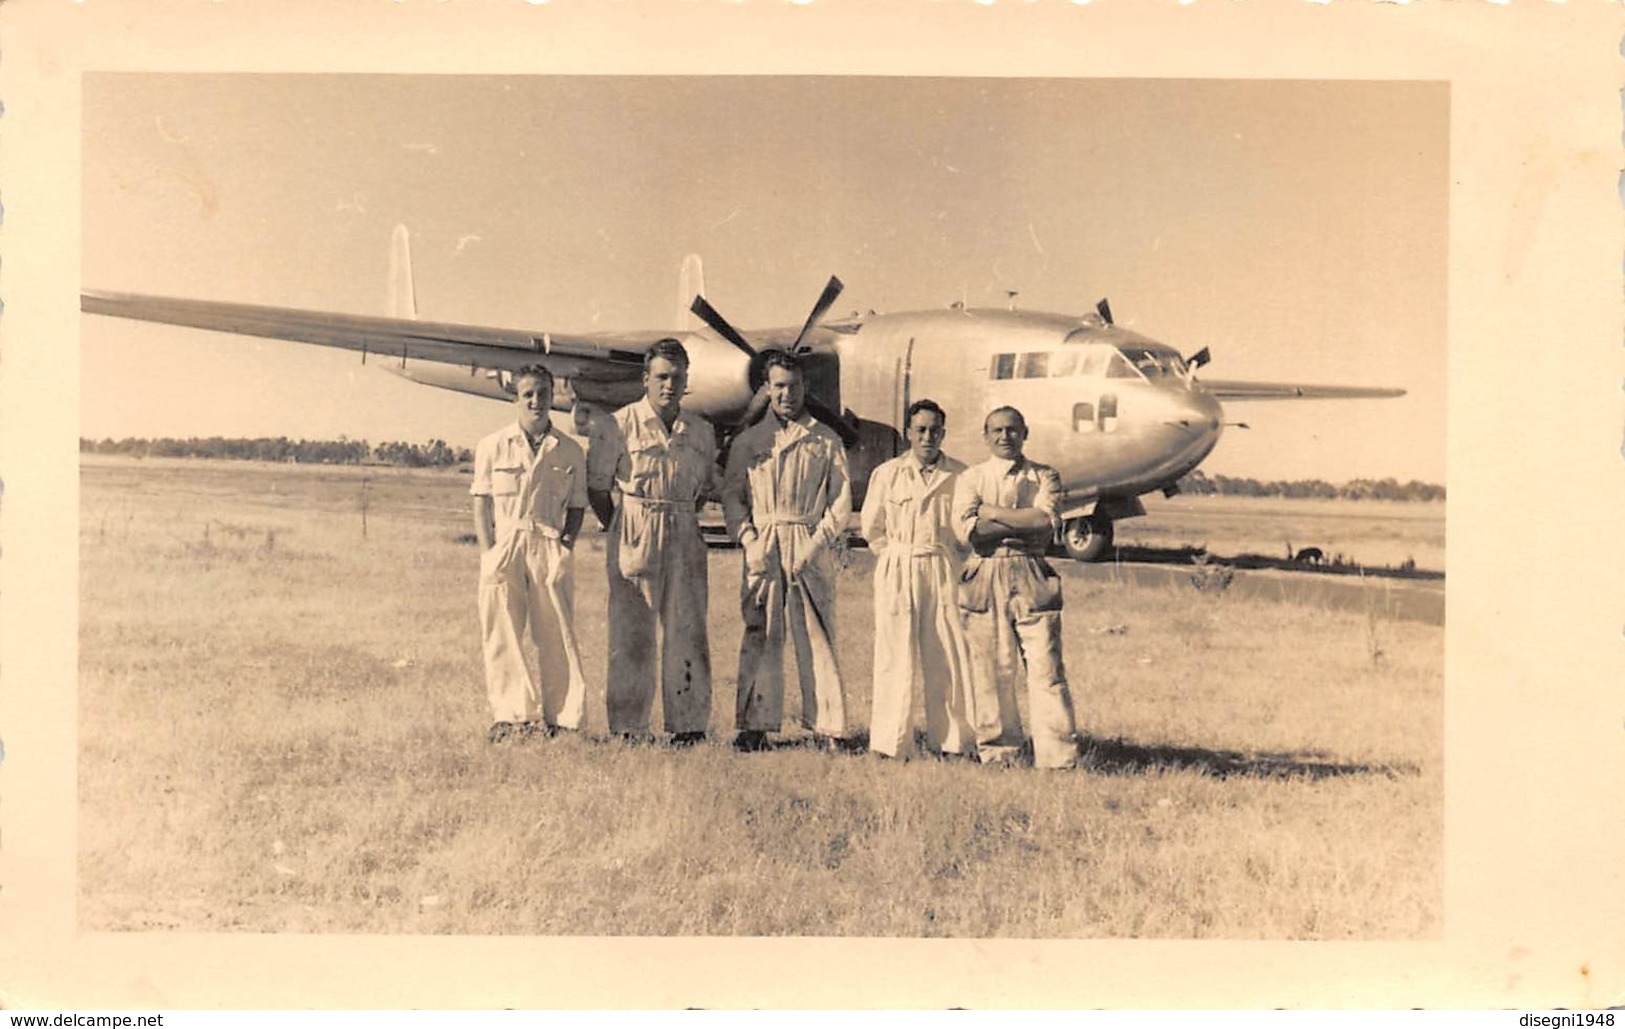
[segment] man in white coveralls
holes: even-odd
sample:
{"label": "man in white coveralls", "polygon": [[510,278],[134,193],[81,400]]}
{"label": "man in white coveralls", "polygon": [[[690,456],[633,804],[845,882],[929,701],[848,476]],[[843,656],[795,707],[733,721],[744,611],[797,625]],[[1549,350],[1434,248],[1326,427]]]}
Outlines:
{"label": "man in white coveralls", "polygon": [[952,506],[955,479],[966,465],[940,451],[947,416],[935,402],[924,398],[909,405],[904,424],[909,451],[878,466],[871,475],[861,515],[861,531],[876,559],[873,575],[875,606],[873,685],[870,750],[889,757],[906,756],[912,748],[912,711],[918,690],[923,687],[926,735],[931,750],[946,755],[971,753],[976,745],[968,717],[972,658],[955,595],[963,546],[953,533]]}
{"label": "man in white coveralls", "polygon": [[596,510],[607,510],[611,485],[618,487],[619,501],[610,524],[606,555],[608,586],[608,650],[607,712],[610,732],[638,739],[648,734],[656,683],[660,684],[665,728],[679,747],[702,741],[710,718],[711,672],[707,633],[707,552],[698,521],[698,510],[716,477],[716,440],[709,421],[680,410],[688,379],[689,358],[680,341],[669,337],[653,344],[645,354],[643,380],[646,396],[615,413],[614,428],[593,452],[588,492]]}
{"label": "man in white coveralls", "polygon": [[[487,738],[494,744],[517,734],[549,733],[558,728],[579,729],[583,723],[586,691],[573,623],[573,548],[587,503],[585,454],[579,445],[550,424],[554,377],[544,366],[530,365],[515,373],[513,383],[518,420],[479,441],[476,449],[472,485],[475,531],[481,549],[478,599],[488,694],[494,721]],[[539,653],[539,675],[532,676],[521,643],[528,630]]]}
{"label": "man in white coveralls", "polygon": [[1061,488],[1057,471],[1024,457],[1027,429],[1023,415],[1013,407],[1000,407],[987,415],[983,435],[993,456],[959,474],[952,507],[956,534],[972,550],[962,574],[958,594],[974,656],[971,714],[979,752],[984,760],[1008,760],[1020,746],[1024,733],[1014,693],[1024,666],[1036,767],[1071,768],[1078,758],[1075,716],[1062,658],[1061,627],[1062,592],[1059,577],[1043,556],[1060,525],[1057,509]]}
{"label": "man in white coveralls", "polygon": [[805,411],[805,382],[800,360],[784,351],[769,351],[765,363],[770,410],[760,421],[739,433],[730,447],[722,498],[727,530],[745,548],[741,597],[744,631],[740,648],[735,748],[747,751],[762,749],[768,732],[782,728],[784,683],[783,652],[786,634],[792,638],[802,691],[801,724],[812,730],[819,745],[833,750],[842,744],[846,725],[842,682],[838,671],[833,638],[835,587],[832,548],[840,540],[852,507],[846,454],[837,434]]}

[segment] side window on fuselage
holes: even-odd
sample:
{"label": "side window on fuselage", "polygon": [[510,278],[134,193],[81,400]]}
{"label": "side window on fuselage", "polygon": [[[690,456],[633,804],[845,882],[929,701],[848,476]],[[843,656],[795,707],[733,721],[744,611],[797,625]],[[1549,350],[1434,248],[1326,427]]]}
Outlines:
{"label": "side window on fuselage", "polygon": [[1118,424],[1118,397],[1114,394],[1104,394],[1099,399],[1098,423],[1100,431],[1107,433],[1114,432]]}
{"label": "side window on fuselage", "polygon": [[990,365],[990,378],[996,380],[1011,379],[1014,375],[1016,354],[996,354]]}

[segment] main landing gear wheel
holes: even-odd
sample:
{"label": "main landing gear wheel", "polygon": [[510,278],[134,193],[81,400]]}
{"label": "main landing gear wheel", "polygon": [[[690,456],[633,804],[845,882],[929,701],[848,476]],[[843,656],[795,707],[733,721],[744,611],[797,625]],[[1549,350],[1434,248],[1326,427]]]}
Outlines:
{"label": "main landing gear wheel", "polygon": [[1070,557],[1081,562],[1094,562],[1104,557],[1111,548],[1114,534],[1114,525],[1110,518],[1095,514],[1072,519],[1065,523],[1062,534],[1062,541]]}

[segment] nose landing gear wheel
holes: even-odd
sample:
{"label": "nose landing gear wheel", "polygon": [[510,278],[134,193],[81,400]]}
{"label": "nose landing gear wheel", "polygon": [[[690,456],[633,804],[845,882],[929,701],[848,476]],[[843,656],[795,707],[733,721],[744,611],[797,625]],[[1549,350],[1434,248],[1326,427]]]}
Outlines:
{"label": "nose landing gear wheel", "polygon": [[1102,559],[1111,548],[1114,534],[1114,526],[1111,519],[1096,514],[1072,519],[1066,522],[1063,528],[1062,541],[1069,556],[1080,562],[1093,562]]}

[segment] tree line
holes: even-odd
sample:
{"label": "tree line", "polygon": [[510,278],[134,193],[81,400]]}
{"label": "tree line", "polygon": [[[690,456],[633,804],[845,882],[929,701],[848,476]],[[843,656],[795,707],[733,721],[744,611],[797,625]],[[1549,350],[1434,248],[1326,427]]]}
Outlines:
{"label": "tree line", "polygon": [[1359,478],[1335,485],[1319,479],[1262,481],[1254,478],[1219,475],[1209,476],[1199,469],[1179,481],[1180,492],[1193,495],[1210,495],[1363,500],[1436,501],[1445,500],[1445,487],[1412,479],[1404,484],[1391,477],[1376,479]]}
{"label": "tree line", "polygon": [[[291,440],[287,438],[228,438],[218,437],[177,439],[168,437],[155,439],[136,438],[91,440],[80,438],[80,452],[145,457],[192,457],[311,464],[374,464],[417,468],[440,467],[473,462],[469,448],[455,448],[436,438],[422,444],[390,441],[372,445],[364,440]],[[1198,469],[1179,481],[1180,492],[1192,495],[1208,495],[1365,500],[1436,501],[1445,499],[1445,487],[1415,480],[1402,483],[1393,478],[1353,480],[1336,485],[1319,479],[1263,481],[1248,477],[1210,476]]]}
{"label": "tree line", "polygon": [[448,466],[473,461],[472,452],[467,448],[453,448],[441,439],[433,439],[424,444],[389,441],[373,445],[364,440],[292,440],[286,437],[258,438],[191,437],[183,439],[165,437],[154,439],[134,438],[93,440],[80,438],[81,453],[113,454],[136,457],[196,457],[232,460],[250,460],[285,463],[354,465],[375,464],[419,468]]}

